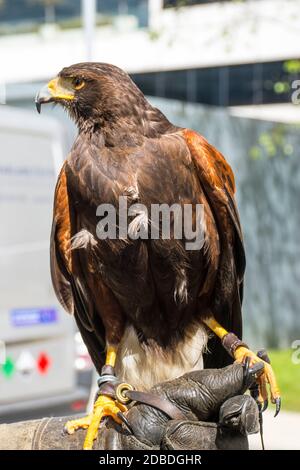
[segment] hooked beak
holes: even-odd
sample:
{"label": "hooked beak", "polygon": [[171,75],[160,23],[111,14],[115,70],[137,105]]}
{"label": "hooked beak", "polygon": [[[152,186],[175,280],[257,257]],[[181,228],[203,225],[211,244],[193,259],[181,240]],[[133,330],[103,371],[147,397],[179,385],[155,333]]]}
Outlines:
{"label": "hooked beak", "polygon": [[46,103],[55,102],[61,100],[65,100],[69,101],[74,99],[74,90],[72,90],[70,86],[67,86],[67,84],[63,84],[61,78],[57,77],[49,82],[48,84],[43,86],[36,96],[35,100],[36,108],[39,114],[41,111],[41,105]]}

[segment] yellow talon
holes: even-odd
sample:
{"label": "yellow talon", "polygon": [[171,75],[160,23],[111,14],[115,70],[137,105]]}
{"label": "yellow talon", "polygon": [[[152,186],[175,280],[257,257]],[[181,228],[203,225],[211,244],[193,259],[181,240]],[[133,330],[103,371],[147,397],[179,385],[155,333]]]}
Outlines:
{"label": "yellow talon", "polygon": [[92,415],[87,415],[89,416],[84,416],[84,417],[73,420],[68,421],[65,425],[65,430],[68,434],[72,434],[78,429],[87,429],[91,423]]}
{"label": "yellow talon", "polygon": [[109,416],[113,418],[115,422],[120,423],[121,425],[122,421],[118,415],[118,413],[127,411],[127,407],[108,396],[104,395],[100,395],[96,401],[94,405],[93,413],[85,417],[70,421],[65,424],[65,429],[69,434],[73,434],[77,429],[88,429],[85,439],[83,447],[84,450],[92,450],[94,440],[97,438],[99,425],[104,417]]}
{"label": "yellow talon", "polygon": [[[106,395],[100,395],[94,403],[93,412],[88,416],[67,422],[64,429],[70,434],[72,434],[78,429],[88,429],[85,439],[83,447],[84,450],[91,450],[93,446],[93,442],[97,438],[99,426],[103,418],[108,416],[112,417],[114,421],[120,424],[123,422],[119,416],[119,414],[127,411],[127,407],[118,401]],[[113,368],[115,365],[117,350],[117,346],[108,344],[107,349],[105,365]]]}
{"label": "yellow talon", "polygon": [[100,395],[96,401],[94,405],[93,416],[86,435],[83,448],[86,450],[92,450],[94,440],[97,438],[98,430],[101,421],[103,417],[107,416],[111,416],[117,423],[121,424],[122,422],[118,415],[119,412],[124,410],[124,407],[120,408],[118,403],[110,397],[104,395]]}
{"label": "yellow talon", "polygon": [[[269,384],[272,403],[276,404],[276,410],[275,417],[279,413],[281,405],[280,391],[276,379],[274,372],[270,364],[266,362],[250,350],[243,346],[238,346],[234,353],[234,357],[237,363],[245,363],[246,356],[250,358],[250,367],[257,362],[262,362],[264,365],[264,371],[257,380],[259,387],[259,395],[258,400],[263,406],[267,405],[268,397],[266,384]],[[229,332],[219,324],[215,318],[212,315],[202,321],[208,326],[208,328],[211,330],[222,340]]]}
{"label": "yellow talon", "polygon": [[280,392],[279,388],[277,384],[276,378],[271,365],[266,362],[260,358],[253,352],[244,346],[240,346],[235,350],[234,357],[237,363],[242,363],[245,361],[246,357],[250,357],[250,366],[252,366],[256,363],[261,362],[264,364],[264,371],[258,380],[260,392],[259,400],[262,404],[267,398],[266,383],[268,383],[270,388],[271,398],[272,403],[276,403],[280,398]]}

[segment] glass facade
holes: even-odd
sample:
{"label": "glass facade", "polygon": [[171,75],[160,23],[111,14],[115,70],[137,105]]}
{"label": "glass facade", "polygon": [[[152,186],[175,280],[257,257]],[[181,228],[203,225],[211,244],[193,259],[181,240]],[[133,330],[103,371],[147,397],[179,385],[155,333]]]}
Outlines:
{"label": "glass facade", "polygon": [[293,92],[292,81],[300,79],[300,60],[291,60],[261,63],[234,65],[229,66],[192,69],[131,74],[133,79],[145,94],[149,95],[200,103],[217,106],[230,106],[260,104],[283,103],[291,102],[291,96]]}
{"label": "glass facade", "polygon": [[[45,7],[46,1],[38,0],[2,0],[0,7],[0,23],[8,23],[12,24],[30,22],[34,23],[37,22],[43,22],[45,17]],[[53,2],[55,10],[55,15],[57,20],[65,20],[74,17],[80,17],[81,0],[54,0]]]}
{"label": "glass facade", "polygon": [[[0,0],[0,24],[18,25],[23,24],[37,24],[45,22],[46,13],[46,9],[45,5],[48,3],[52,4],[53,14],[55,21],[60,22],[75,19],[79,19],[81,14],[81,0],[53,0],[48,2],[41,0]],[[112,17],[123,14],[135,16],[138,20],[138,25],[142,27],[147,26],[148,20],[148,0],[97,0],[97,14]]]}
{"label": "glass facade", "polygon": [[138,23],[140,27],[146,27],[148,24],[148,0],[97,0],[97,8],[98,12],[103,14],[116,16],[119,15],[130,15],[134,16],[138,19]]}
{"label": "glass facade", "polygon": [[238,1],[236,0],[164,0],[163,4],[165,8],[172,7],[189,6],[203,4],[214,3],[221,2]]}

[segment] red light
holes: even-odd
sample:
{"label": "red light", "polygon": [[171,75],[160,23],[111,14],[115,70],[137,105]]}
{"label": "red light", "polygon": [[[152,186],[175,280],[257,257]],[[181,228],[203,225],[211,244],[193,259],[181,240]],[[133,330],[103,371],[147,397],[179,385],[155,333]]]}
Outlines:
{"label": "red light", "polygon": [[86,409],[87,403],[87,401],[85,400],[78,400],[76,401],[71,403],[71,407],[72,411],[78,412],[83,410]]}
{"label": "red light", "polygon": [[38,369],[41,374],[46,374],[50,366],[51,361],[50,360],[50,359],[46,353],[41,353],[38,358],[37,361],[37,365]]}

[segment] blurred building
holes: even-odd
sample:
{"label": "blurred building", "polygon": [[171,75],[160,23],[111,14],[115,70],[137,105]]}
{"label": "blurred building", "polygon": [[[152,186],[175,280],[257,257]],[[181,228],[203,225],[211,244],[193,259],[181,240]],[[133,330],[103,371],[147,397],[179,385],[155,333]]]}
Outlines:
{"label": "blurred building", "polygon": [[[98,0],[93,52],[93,60],[113,63],[127,70],[145,94],[216,106],[233,107],[235,113],[278,120],[297,120],[297,110],[291,105],[292,82],[300,77],[299,19],[300,15],[299,0],[243,0],[239,1],[185,0]],[[86,51],[81,24],[81,0],[60,0],[2,0],[0,15],[0,44],[1,64],[0,79],[9,103],[23,104],[32,98],[39,82],[44,81],[56,74],[64,65],[86,60]]]}
{"label": "blurred building", "polygon": [[[200,131],[225,153],[237,174],[238,195],[246,241],[248,257],[247,284],[245,310],[254,314],[247,323],[252,341],[256,338],[259,345],[286,346],[294,338],[299,337],[300,325],[296,315],[299,302],[298,285],[300,273],[296,261],[300,245],[297,228],[300,173],[296,152],[299,128],[290,126],[281,126],[280,122],[299,123],[299,107],[292,103],[293,85],[300,77],[300,0],[245,0],[219,1],[205,0],[101,0],[96,2],[97,8],[92,48],[92,60],[113,63],[127,70],[145,94],[156,98],[155,102],[175,124],[189,125]],[[64,66],[86,60],[88,50],[82,25],[81,0],[0,0],[0,100],[10,105],[31,109],[35,113],[34,97],[38,89]],[[75,128],[60,108],[43,107],[43,113],[58,117],[63,125],[66,151],[72,142]],[[283,299],[288,299],[284,306],[285,326],[281,325]],[[265,122],[258,123],[236,117],[259,118]],[[173,104],[164,99],[179,100]],[[285,216],[288,212],[291,216],[288,223]]]}

